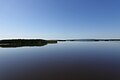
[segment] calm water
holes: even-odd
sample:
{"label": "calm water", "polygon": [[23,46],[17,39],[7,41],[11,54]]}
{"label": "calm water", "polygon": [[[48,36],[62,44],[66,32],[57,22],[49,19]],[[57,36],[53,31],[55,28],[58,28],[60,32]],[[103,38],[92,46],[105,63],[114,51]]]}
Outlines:
{"label": "calm water", "polygon": [[120,80],[120,42],[62,42],[64,43],[52,44],[47,45],[40,47],[31,47],[13,48],[0,48],[0,80]]}

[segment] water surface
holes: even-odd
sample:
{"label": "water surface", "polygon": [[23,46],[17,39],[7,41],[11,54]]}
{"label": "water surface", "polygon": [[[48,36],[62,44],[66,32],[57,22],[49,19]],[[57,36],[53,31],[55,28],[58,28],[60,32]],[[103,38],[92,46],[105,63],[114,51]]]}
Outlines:
{"label": "water surface", "polygon": [[120,80],[120,42],[60,42],[62,43],[54,44],[49,44],[44,46],[38,47],[29,47],[11,48],[0,48],[0,80]]}

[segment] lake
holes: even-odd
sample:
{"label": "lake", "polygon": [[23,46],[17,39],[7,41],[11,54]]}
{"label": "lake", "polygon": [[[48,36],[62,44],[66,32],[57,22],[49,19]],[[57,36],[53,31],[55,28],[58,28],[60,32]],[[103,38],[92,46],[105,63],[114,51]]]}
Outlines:
{"label": "lake", "polygon": [[100,41],[102,42],[60,42],[56,44],[50,44],[39,47],[26,47],[8,48],[0,48],[0,80],[120,80],[120,42],[104,42]]}

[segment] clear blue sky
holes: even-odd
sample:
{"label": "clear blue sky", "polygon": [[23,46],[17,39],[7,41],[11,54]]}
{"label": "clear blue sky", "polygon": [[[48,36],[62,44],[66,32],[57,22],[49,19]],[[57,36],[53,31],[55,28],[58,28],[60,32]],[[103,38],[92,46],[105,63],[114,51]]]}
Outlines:
{"label": "clear blue sky", "polygon": [[11,38],[35,38],[54,39],[61,39],[80,38],[120,38],[120,0],[0,0],[0,39]]}

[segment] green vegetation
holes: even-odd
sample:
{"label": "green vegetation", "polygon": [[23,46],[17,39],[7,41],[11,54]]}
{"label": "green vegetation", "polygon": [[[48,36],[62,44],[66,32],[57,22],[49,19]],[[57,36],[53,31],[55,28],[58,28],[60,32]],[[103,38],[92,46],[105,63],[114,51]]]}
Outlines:
{"label": "green vegetation", "polygon": [[43,46],[49,44],[53,43],[51,44],[56,43],[58,42],[55,40],[50,40],[36,39],[12,39],[10,40],[0,40],[0,47],[4,48],[11,47],[17,47],[30,46]]}
{"label": "green vegetation", "polygon": [[92,42],[101,41],[120,41],[120,39],[74,39],[62,40],[50,40],[36,39],[9,39],[7,40],[0,40],[0,47],[5,48],[9,47],[7,48],[12,47],[19,47],[30,46],[28,47],[33,46],[40,46],[38,47],[43,46],[49,44],[55,44],[59,41],[59,42],[70,41],[94,41]]}

